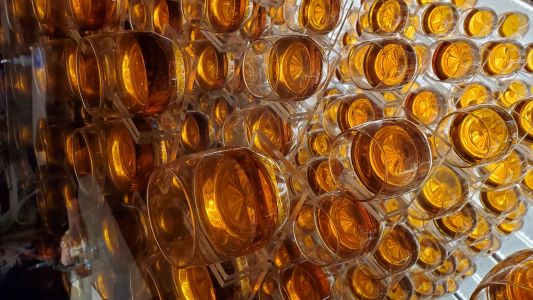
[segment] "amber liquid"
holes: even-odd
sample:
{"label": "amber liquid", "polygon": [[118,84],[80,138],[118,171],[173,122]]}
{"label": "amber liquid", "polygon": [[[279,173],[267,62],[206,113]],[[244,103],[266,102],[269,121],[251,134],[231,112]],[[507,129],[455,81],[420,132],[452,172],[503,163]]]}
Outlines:
{"label": "amber liquid", "polygon": [[397,282],[397,283],[390,287],[387,295],[387,299],[390,300],[406,300],[410,299],[413,295],[414,291],[414,286],[412,281],[406,276],[405,276]]}
{"label": "amber liquid", "polygon": [[208,149],[212,145],[213,130],[212,125],[209,120],[207,115],[199,112],[187,111],[182,127],[181,134],[181,142],[182,150],[186,153],[192,153],[197,152]]}
{"label": "amber liquid", "polygon": [[420,272],[422,273],[412,273],[411,278],[413,282],[414,286],[414,290],[415,298],[417,297],[422,298],[428,298],[432,296],[436,288],[436,285],[433,279],[426,274],[425,272]]}
{"label": "amber liquid", "polygon": [[[135,115],[147,115],[159,113],[165,109],[172,98],[176,96],[174,77],[176,77],[175,70],[181,67],[175,66],[178,61],[165,51],[164,45],[157,35],[137,34],[125,34],[119,37],[116,57],[117,75],[116,82],[122,104],[129,113]],[[97,66],[103,62],[97,62],[96,54],[92,52],[78,56],[79,82],[82,97],[89,109],[100,109],[103,93],[103,68]],[[85,46],[90,47],[87,43]]]}
{"label": "amber liquid", "polygon": [[298,264],[282,272],[281,279],[282,291],[285,299],[294,300],[317,300],[329,298],[331,293],[329,283],[325,273],[323,272],[321,268],[315,266],[309,263],[305,263],[301,264]]}
{"label": "amber liquid", "polygon": [[212,1],[205,1],[207,6],[207,17],[214,33],[215,32],[227,33],[237,31],[244,21],[248,14],[248,9],[249,1],[245,0],[214,0]]}
{"label": "amber liquid", "polygon": [[515,119],[517,126],[519,130],[520,136],[525,136],[525,139],[529,141],[533,141],[533,100],[526,100],[521,102],[514,108],[514,112],[513,116]]}
{"label": "amber liquid", "polygon": [[513,80],[507,83],[507,87],[496,94],[499,104],[507,108],[513,105],[519,101],[525,98],[529,93],[528,87],[526,83],[520,80]]}
{"label": "amber liquid", "polygon": [[409,49],[402,45],[393,42],[385,44],[371,44],[368,46],[360,48],[355,48],[350,54],[349,58],[355,69],[355,74],[359,73],[365,76],[370,86],[385,89],[404,85],[412,78],[416,69],[415,65],[416,57],[416,52]]}
{"label": "amber liquid", "polygon": [[488,10],[473,8],[475,9],[470,10],[463,22],[463,28],[466,34],[471,37],[477,38],[481,38],[486,36],[490,34],[494,28],[495,24],[495,17],[490,10]]}
{"label": "amber liquid", "polygon": [[433,56],[432,62],[435,75],[441,80],[449,80],[451,79],[456,80],[464,78],[470,75],[474,66],[476,54],[474,49],[468,43],[460,41],[443,41],[437,47]]}
{"label": "amber liquid", "polygon": [[487,75],[509,75],[518,70],[521,66],[521,49],[515,43],[493,42],[483,48],[482,55],[484,63],[483,70]]}
{"label": "amber liquid", "polygon": [[314,193],[318,195],[333,191],[337,188],[334,180],[333,175],[330,170],[329,165],[328,158],[321,158],[310,162],[310,163],[307,169],[307,176],[309,184]]}
{"label": "amber liquid", "polygon": [[254,2],[252,15],[245,23],[242,30],[250,39],[256,39],[260,37],[267,27],[267,19],[268,13],[267,9]]}
{"label": "amber liquid", "polygon": [[415,134],[398,125],[386,125],[378,130],[374,135],[372,140],[366,135],[362,134],[355,137],[351,151],[352,161],[356,174],[366,188],[375,193],[380,191],[385,194],[397,191],[399,189],[407,189],[416,181],[419,161],[420,161],[420,150],[426,147],[421,139],[414,138]]}
{"label": "amber liquid", "polygon": [[311,96],[316,92],[321,82],[323,67],[323,59],[321,49],[312,39],[305,37],[282,37],[275,42],[266,62],[268,66],[267,75],[269,83],[278,97],[282,99],[302,100]]}
{"label": "amber liquid", "polygon": [[307,140],[307,144],[310,151],[313,156],[326,156],[329,154],[332,141],[330,137],[326,133],[326,132],[322,130],[318,130],[308,134]]}
{"label": "amber liquid", "polygon": [[258,110],[252,113],[247,119],[249,132],[246,132],[250,139],[257,133],[252,142],[253,145],[263,152],[273,156],[274,158],[272,147],[285,155],[291,149],[293,134],[291,125],[280,117],[275,111],[270,108],[263,110]]}
{"label": "amber liquid", "polygon": [[488,175],[488,176],[485,182],[488,186],[497,187],[506,184],[517,182],[520,178],[524,170],[524,166],[522,163],[523,158],[517,151],[513,151],[504,159],[502,161],[485,166],[482,168],[482,172]]}
{"label": "amber liquid", "polygon": [[345,131],[353,127],[366,122],[381,118],[384,115],[380,108],[378,108],[376,104],[363,95],[355,95],[357,96],[339,99],[338,103],[334,103],[326,106],[324,113],[324,117],[337,126],[341,131]]}
{"label": "amber liquid", "polygon": [[509,212],[517,207],[519,203],[519,193],[514,189],[505,189],[507,190],[495,191],[481,192],[480,197],[484,208],[489,212],[497,216],[508,213]]}
{"label": "amber liquid", "polygon": [[447,252],[437,239],[432,236],[428,234],[423,234],[418,236],[418,240],[420,247],[420,251],[419,256],[417,262],[418,265],[427,270],[435,268],[441,265],[446,259]]}
{"label": "amber liquid", "polygon": [[202,47],[198,53],[198,63],[196,68],[197,74],[197,81],[201,89],[209,91],[214,90],[221,89],[226,82],[229,71],[229,63],[227,55],[218,51],[212,44],[208,43]]}
{"label": "amber liquid", "polygon": [[468,192],[468,186],[464,179],[452,169],[444,165],[440,165],[426,182],[423,186],[421,191],[417,199],[418,204],[428,212],[432,214],[437,214],[445,212],[449,209],[463,203]]}
{"label": "amber liquid", "polygon": [[258,157],[254,156],[248,151],[239,149],[234,151],[228,151],[222,156],[216,156],[203,159],[198,167],[198,172],[195,179],[196,195],[201,222],[210,242],[218,252],[237,256],[249,253],[259,248],[272,238],[279,224],[281,216],[278,211],[280,199],[278,188],[272,180],[272,170],[268,169]]}
{"label": "amber liquid", "polygon": [[70,9],[77,25],[83,30],[95,30],[107,25],[112,25],[109,23],[118,21],[117,12],[121,8],[117,6],[117,1],[109,0],[69,0]]}
{"label": "amber liquid", "polygon": [[408,7],[404,1],[392,0],[379,0],[374,2],[368,13],[368,22],[362,22],[363,25],[368,31],[379,34],[389,34],[401,31],[407,22],[409,17]]}
{"label": "amber liquid", "polygon": [[36,198],[38,207],[38,211],[42,221],[47,228],[53,232],[64,232],[68,223],[66,202],[71,201],[75,194],[75,192],[67,180],[55,179],[57,180],[47,180],[42,183],[40,193],[38,193]]}
{"label": "amber liquid", "polygon": [[511,142],[506,122],[497,112],[489,108],[484,108],[472,111],[469,115],[463,115],[454,119],[450,131],[452,146],[460,157],[467,162],[475,163],[487,159],[496,157],[504,153]]}
{"label": "amber liquid", "polygon": [[195,267],[184,269],[173,268],[172,271],[173,282],[180,297],[187,299],[198,299],[215,300],[215,289],[213,285],[212,280],[208,271],[205,266]]}
{"label": "amber liquid", "polygon": [[454,28],[456,24],[458,17],[457,11],[450,5],[435,3],[433,3],[428,5],[424,12],[422,16],[422,29],[426,34],[430,34],[440,36],[446,35],[451,32]]}
{"label": "amber liquid", "polygon": [[182,32],[182,16],[180,2],[175,1],[163,0],[158,0],[154,3],[153,14],[153,24],[155,32],[161,34],[165,33],[165,27],[170,26],[177,33]]}
{"label": "amber liquid", "polygon": [[450,239],[454,239],[463,236],[472,232],[477,224],[477,219],[476,212],[473,206],[469,204],[467,204],[457,212],[451,214],[434,220],[434,224],[438,231],[446,237]]}
{"label": "amber liquid", "polygon": [[318,228],[322,238],[328,247],[337,257],[344,258],[351,258],[365,253],[374,245],[380,233],[380,224],[366,209],[366,208],[352,199],[343,195],[333,198],[327,198],[327,201],[322,202],[322,210],[318,210]]}
{"label": "amber liquid", "polygon": [[370,271],[359,267],[355,267],[354,269],[348,272],[348,282],[351,290],[357,299],[366,299],[370,300],[379,299],[384,299],[387,293],[387,286],[383,280],[375,279],[372,278],[367,275]]}
{"label": "amber liquid", "polygon": [[404,271],[414,265],[418,258],[419,254],[419,246],[416,238],[412,231],[402,225],[398,225],[393,228],[384,234],[374,255],[374,257],[380,266],[385,270],[389,272],[396,273]]}
{"label": "amber liquid", "polygon": [[462,108],[478,104],[482,104],[486,103],[489,99],[491,94],[490,88],[489,88],[483,84],[479,83],[473,83],[466,86],[463,91],[456,104],[457,108]]}
{"label": "amber liquid", "polygon": [[529,19],[527,15],[522,13],[516,12],[511,12],[504,14],[503,19],[500,24],[498,28],[498,34],[502,37],[506,38],[519,37],[527,32]]}
{"label": "amber liquid", "polygon": [[425,125],[430,125],[436,122],[445,112],[446,104],[445,100],[441,94],[435,90],[429,89],[423,89],[409,94],[406,99],[405,106],[410,113],[409,117]]}
{"label": "amber liquid", "polygon": [[[533,45],[531,44],[526,47],[526,63],[524,67],[525,70],[530,73],[533,73]],[[0,41],[0,46],[1,44],[1,39]]]}
{"label": "amber liquid", "polygon": [[340,17],[340,12],[341,0],[303,0],[303,1],[299,10],[299,24],[303,27],[320,34],[324,34],[333,30],[336,26]]}

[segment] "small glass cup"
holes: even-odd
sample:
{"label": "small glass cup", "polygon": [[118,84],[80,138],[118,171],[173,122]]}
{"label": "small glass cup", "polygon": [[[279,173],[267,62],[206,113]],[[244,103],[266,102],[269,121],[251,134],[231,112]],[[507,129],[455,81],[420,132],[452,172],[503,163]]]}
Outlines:
{"label": "small glass cup", "polygon": [[414,266],[418,258],[420,249],[415,233],[409,227],[402,224],[398,224],[393,227],[385,229],[375,249],[370,253],[358,260],[358,264],[363,270],[367,271],[366,275],[372,278],[379,279],[394,277],[405,273]]}
{"label": "small glass cup", "polygon": [[391,285],[387,294],[387,299],[394,300],[404,300],[411,299],[414,294],[414,285],[412,280],[409,275],[410,274],[406,274],[397,281],[397,282]]}
{"label": "small glass cup", "polygon": [[399,0],[388,1],[386,0],[372,0],[368,1],[364,1],[359,11],[358,23],[363,32],[384,36],[402,32],[409,20],[409,11],[408,6],[405,1]]}
{"label": "small glass cup", "polygon": [[[320,35],[329,33],[335,29],[341,20],[343,12],[345,1],[341,0],[322,0],[318,1],[308,0],[288,0],[283,2],[283,12],[285,23],[292,31],[299,32],[303,32],[307,34],[315,34]],[[320,6],[320,10],[316,9]]]}
{"label": "small glass cup", "polygon": [[533,249],[526,249],[514,253],[499,263],[490,270],[479,284],[472,294],[472,299],[523,299],[527,299],[533,297],[533,288],[532,284],[525,275],[531,273],[531,263],[533,256]]}
{"label": "small glass cup", "polygon": [[331,138],[334,138],[341,133],[346,131],[353,127],[366,122],[383,118],[383,109],[365,94],[356,94],[337,97],[335,95],[331,100],[330,98],[324,108],[323,117],[323,127]]}
{"label": "small glass cup", "polygon": [[512,113],[518,128],[519,136],[523,141],[528,142],[533,142],[533,98],[531,97],[518,102],[514,105]]}
{"label": "small glass cup", "polygon": [[507,215],[511,213],[517,209],[520,203],[521,193],[517,186],[512,188],[501,190],[492,190],[484,191],[480,192],[480,200],[481,206],[485,212],[494,220],[501,220],[507,217]]}
{"label": "small glass cup", "polygon": [[181,126],[179,149],[180,148],[182,154],[188,154],[207,150],[214,146],[214,130],[213,123],[207,115],[201,112],[195,111],[187,111]]}
{"label": "small glass cup", "polygon": [[250,147],[255,150],[266,154],[273,158],[277,157],[275,152],[278,151],[284,156],[288,154],[293,148],[295,144],[295,138],[296,132],[292,125],[283,118],[274,110],[270,106],[264,105],[259,105],[237,111],[227,117],[222,128],[222,136],[224,145],[229,146],[245,146]]}
{"label": "small glass cup", "polygon": [[252,0],[226,0],[222,1],[194,0],[186,0],[181,2],[181,7],[185,21],[192,27],[215,33],[231,33],[237,31],[251,15],[253,9]]}
{"label": "small glass cup", "polygon": [[253,2],[253,6],[251,16],[245,22],[240,30],[241,35],[246,37],[251,40],[255,40],[268,31],[272,24],[271,17],[268,12],[268,8],[267,8],[256,2]]}
{"label": "small glass cup", "polygon": [[285,267],[276,274],[268,275],[263,282],[258,292],[258,299],[263,300],[304,299],[306,298],[319,299],[330,299],[332,295],[329,278],[329,274],[326,273],[324,269],[313,264],[307,261],[304,261],[299,263],[290,265]]}
{"label": "small glass cup", "polygon": [[342,283],[345,287],[344,297],[339,299],[348,299],[352,298],[357,299],[375,300],[380,299],[385,299],[389,290],[390,283],[386,280],[373,278],[367,275],[371,271],[365,270],[362,266],[354,265],[349,267],[344,276],[340,275],[336,276],[343,276],[337,280],[344,279]]}
{"label": "small glass cup", "polygon": [[427,74],[433,79],[444,82],[464,82],[474,77],[478,72],[481,62],[481,58],[479,48],[473,41],[466,39],[447,39],[445,40],[438,41],[431,45],[432,59],[432,67],[428,69]]}
{"label": "small glass cup", "polygon": [[228,259],[250,254],[266,245],[273,237],[286,220],[288,212],[287,191],[285,181],[281,172],[274,162],[259,154],[245,148],[226,147],[181,157],[171,163],[155,169],[150,178],[147,190],[148,209],[150,224],[158,246],[165,257],[172,265],[180,268],[218,262]]}
{"label": "small glass cup", "polygon": [[195,80],[196,84],[200,90],[210,92],[221,90],[229,85],[234,77],[239,75],[238,70],[236,72],[235,53],[231,51],[223,51],[218,49],[209,41],[195,41],[194,48],[194,58],[196,65],[196,71]]}
{"label": "small glass cup", "polygon": [[498,17],[495,11],[490,8],[486,7],[476,7],[470,9],[466,11],[461,15],[459,23],[463,25],[459,27],[461,34],[467,37],[474,39],[480,39],[484,38],[488,36],[493,32],[497,25]]}
{"label": "small glass cup", "polygon": [[341,52],[341,58],[336,72],[340,73],[342,78],[348,78],[359,88],[366,90],[375,90],[382,91],[399,89],[409,83],[416,77],[418,68],[417,55],[415,49],[407,42],[400,39],[389,38],[370,41],[366,41],[353,45],[345,46]]}
{"label": "small glass cup", "polygon": [[68,226],[67,203],[71,203],[76,197],[75,183],[67,176],[58,175],[57,173],[44,173],[45,176],[39,184],[40,188],[36,195],[37,208],[42,221],[46,228],[52,232],[59,234],[63,234]]}
{"label": "small glass cup", "polygon": [[469,199],[470,186],[468,182],[461,173],[457,172],[452,166],[442,164],[435,167],[431,171],[429,176],[422,186],[410,208],[418,212],[415,214],[418,219],[428,220],[446,215],[455,212],[464,206]]}
{"label": "small glass cup", "polygon": [[503,38],[519,38],[525,35],[529,30],[530,24],[528,15],[520,12],[513,11],[502,14],[499,18],[497,30],[499,36]]}
{"label": "small glass cup", "polygon": [[526,156],[528,154],[522,153],[519,148],[515,148],[499,161],[476,169],[476,171],[479,175],[479,180],[484,184],[479,188],[482,190],[500,190],[505,189],[520,182],[524,177],[528,167],[528,164]]}
{"label": "small glass cup", "polygon": [[87,111],[94,117],[125,117],[149,115],[161,113],[168,105],[179,100],[183,96],[186,78],[186,63],[180,50],[174,42],[154,33],[142,32],[121,32],[85,37],[79,42],[77,53],[76,72],[79,94]]}
{"label": "small glass cup", "polygon": [[425,179],[431,168],[431,153],[426,136],[412,123],[403,119],[390,118],[382,120],[367,122],[351,129],[339,135],[334,142],[329,156],[332,173],[340,176],[333,176],[338,187],[350,193],[359,201],[366,201],[382,197],[386,198],[398,196],[418,188]]}
{"label": "small glass cup", "polygon": [[148,0],[134,0],[129,2],[128,19],[133,30],[138,31],[153,31],[159,34],[167,36],[173,36],[183,32],[183,19],[180,1],[170,0],[156,0],[152,1]]}
{"label": "small glass cup", "polygon": [[75,128],[70,124],[57,124],[48,126],[44,120],[41,120],[37,125],[34,144],[35,154],[40,169],[52,170],[57,169],[74,171],[73,166],[72,139],[72,134]]}
{"label": "small glass cup", "polygon": [[533,73],[533,43],[531,43],[525,46],[526,52],[526,56],[525,61],[526,59],[526,63],[524,66],[524,70],[528,73]]}
{"label": "small glass cup", "polygon": [[52,40],[39,43],[32,48],[32,55],[33,75],[36,85],[37,94],[45,100],[68,101],[72,101],[78,94],[76,71],[76,43],[72,40],[67,39],[65,40]]}
{"label": "small glass cup", "polygon": [[418,9],[414,16],[414,25],[417,31],[430,37],[439,38],[447,36],[454,32],[456,28],[459,19],[459,15],[457,9],[453,4],[441,2],[437,2],[433,3],[430,3]]}
{"label": "small glass cup", "polygon": [[480,47],[482,59],[482,65],[481,70],[486,76],[495,77],[508,77],[513,75],[517,72],[522,69],[525,63],[525,49],[521,44],[513,40],[500,40],[498,41],[490,41],[484,44]]}
{"label": "small glass cup", "polygon": [[428,272],[429,272],[441,266],[445,261],[449,255],[448,249],[443,246],[441,241],[439,240],[431,234],[426,232],[423,232],[417,236],[418,242],[420,246],[420,252],[419,256],[417,260],[417,267]]}
{"label": "small glass cup", "polygon": [[445,159],[448,164],[461,168],[476,166],[481,166],[495,162],[505,156],[516,142],[517,136],[517,130],[516,125],[511,115],[501,107],[493,105],[476,105],[455,111],[442,119],[437,126],[433,141],[435,151],[437,156]]}
{"label": "small glass cup", "polygon": [[455,241],[460,241],[473,232],[478,224],[478,215],[474,206],[469,203],[463,206],[463,207],[448,215],[436,218],[425,223],[425,229],[442,242],[447,243]]}
{"label": "small glass cup", "polygon": [[481,104],[489,104],[492,100],[492,91],[490,87],[485,84],[481,82],[472,82],[465,85],[460,86],[454,90],[454,94],[457,95],[454,100],[455,106],[459,109],[474,105]]}
{"label": "small glass cup", "polygon": [[[80,128],[74,131],[72,139],[72,150],[74,170],[81,191],[89,195],[99,188],[103,194],[111,194],[122,193],[132,190],[142,190],[146,185],[150,171],[156,166],[166,162],[169,156],[166,142],[164,138],[154,138],[140,144],[130,130],[134,130],[126,119],[122,119]],[[141,125],[147,120],[141,120],[136,121]]]}
{"label": "small glass cup", "polygon": [[408,119],[426,126],[430,126],[441,120],[448,110],[447,100],[444,95],[434,88],[429,88],[419,88],[408,93],[404,102],[404,106],[406,113]]}
{"label": "small glass cup", "polygon": [[437,283],[431,275],[425,272],[411,272],[411,279],[413,283],[414,289],[414,296],[422,299],[432,297],[434,293],[437,288]]}
{"label": "small glass cup", "polygon": [[327,156],[330,152],[332,140],[327,134],[324,129],[314,129],[307,132],[304,137],[303,140],[295,154],[295,160],[298,165],[302,165],[306,164],[310,160],[322,156]]}
{"label": "small glass cup", "polygon": [[323,266],[351,260],[359,257],[374,249],[380,238],[383,226],[378,215],[362,203],[358,203],[355,199],[341,192],[333,192],[321,196],[317,199],[315,204],[304,204],[298,213],[293,228],[293,232],[296,243],[304,256],[314,264]]}
{"label": "small glass cup", "polygon": [[524,81],[516,79],[511,80],[499,81],[498,87],[495,93],[494,97],[499,105],[505,108],[509,108],[521,100],[527,98],[530,94],[530,88],[528,84]]}
{"label": "small glass cup", "polygon": [[244,55],[243,62],[243,77],[246,88],[254,97],[270,101],[302,101],[312,96],[325,87],[326,80],[330,73],[331,63],[322,46],[310,37],[298,35],[287,35],[268,38],[258,39],[251,43]]}

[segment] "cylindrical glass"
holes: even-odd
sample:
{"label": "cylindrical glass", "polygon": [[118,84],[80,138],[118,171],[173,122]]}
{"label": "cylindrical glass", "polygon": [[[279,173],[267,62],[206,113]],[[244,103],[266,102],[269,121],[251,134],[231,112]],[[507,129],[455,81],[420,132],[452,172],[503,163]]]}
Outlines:
{"label": "cylindrical glass", "polygon": [[498,19],[496,12],[490,8],[486,7],[475,7],[464,12],[461,19],[462,26],[459,27],[462,34],[470,38],[477,39],[484,38],[491,34],[496,27]]}
{"label": "cylindrical glass", "polygon": [[284,223],[288,213],[287,193],[285,181],[280,170],[273,161],[246,148],[225,147],[182,157],[171,163],[156,169],[151,175],[147,190],[148,209],[150,224],[158,245],[163,254],[171,264],[177,267],[185,267],[217,262],[249,254],[265,245]]}
{"label": "cylindrical glass", "polygon": [[243,76],[246,87],[251,94],[258,98],[274,101],[298,101],[305,100],[319,91],[324,85],[329,72],[329,62],[323,47],[310,37],[297,35],[288,35],[269,38],[259,39],[253,42],[245,52],[243,60]]}
{"label": "cylindrical glass", "polygon": [[514,106],[513,111],[513,116],[517,125],[519,134],[519,138],[523,138],[526,142],[533,142],[533,98],[528,98],[519,102]]}
{"label": "cylindrical glass", "polygon": [[499,106],[491,105],[477,105],[458,110],[444,117],[439,123],[436,129],[436,133],[433,140],[436,153],[440,158],[445,158],[448,163],[454,166],[463,167],[480,166],[495,162],[507,154],[516,142],[517,136],[517,131],[516,124],[510,114]]}
{"label": "cylindrical glass", "polygon": [[85,107],[93,117],[125,117],[156,114],[161,112],[171,103],[176,101],[182,97],[184,91],[186,66],[181,51],[174,42],[154,33],[142,32],[122,32],[85,37],[81,40],[78,46],[76,66],[76,75],[79,93]]}
{"label": "cylindrical glass", "polygon": [[529,30],[530,24],[528,15],[521,12],[512,11],[502,14],[499,18],[498,26],[497,31],[499,36],[503,38],[519,38],[525,35]]}
{"label": "cylindrical glass", "polygon": [[533,284],[527,275],[532,271],[533,253],[532,249],[528,249],[516,252],[511,255],[491,269],[479,284],[472,295],[472,299],[528,299],[533,297]]}
{"label": "cylindrical glass", "polygon": [[[168,158],[167,143],[162,139],[154,139],[142,144],[136,142],[130,131],[128,123],[123,120],[118,120],[80,128],[74,131],[72,139],[72,150],[74,170],[79,184],[80,190],[87,194],[92,194],[98,186],[103,194],[109,194],[122,193],[131,190],[142,190],[145,186],[150,172],[152,168],[165,162]],[[137,121],[141,125],[142,119]]]}
{"label": "cylindrical glass", "polygon": [[404,273],[414,266],[419,256],[420,247],[414,232],[408,227],[402,224],[399,224],[393,227],[385,229],[381,238],[373,252],[358,261],[358,265],[366,271],[368,276],[372,278],[383,278],[392,277]]}
{"label": "cylindrical glass", "polygon": [[431,167],[431,153],[426,136],[412,123],[403,119],[392,118],[364,123],[341,134],[335,140],[330,153],[330,167],[338,187],[351,193],[358,201],[366,201],[380,197],[392,197],[400,195],[418,188],[425,179]]}
{"label": "cylindrical glass", "polygon": [[449,39],[436,42],[431,46],[432,52],[432,67],[428,69],[429,76],[437,80],[445,82],[464,82],[472,78],[478,71],[481,63],[479,50],[476,44],[470,40],[464,39]]}
{"label": "cylindrical glass", "polygon": [[459,17],[457,10],[453,4],[441,2],[435,2],[419,8],[414,17],[414,23],[417,30],[418,31],[423,34],[432,37],[443,37],[449,35],[455,30]]}
{"label": "cylindrical glass", "polygon": [[339,134],[347,130],[360,124],[382,118],[383,116],[383,109],[379,106],[365,94],[358,94],[354,95],[348,95],[329,99],[324,109],[323,116],[323,127],[331,138],[335,138]]}
{"label": "cylindrical glass", "polygon": [[311,33],[320,34],[327,34],[335,29],[340,20],[343,6],[343,0],[288,0],[283,2],[283,12],[285,23],[292,31],[301,32],[305,30],[307,34]]}
{"label": "cylindrical glass", "polygon": [[368,33],[380,35],[390,35],[401,32],[405,27],[409,19],[409,11],[407,3],[402,0],[370,0],[368,1],[364,1],[359,11],[358,23],[363,31]]}
{"label": "cylindrical glass", "polygon": [[408,119],[414,122],[417,122],[423,125],[428,126],[432,125],[441,119],[446,113],[448,109],[447,100],[443,94],[433,88],[419,88],[409,93],[405,99],[404,106]]}
{"label": "cylindrical glass", "polygon": [[134,31],[153,31],[159,34],[166,35],[177,34],[183,32],[183,19],[180,2],[173,0],[134,0],[129,3],[128,19]]}
{"label": "cylindrical glass", "polygon": [[521,44],[513,40],[501,40],[497,41],[493,41],[485,43],[480,47],[482,59],[482,66],[481,70],[485,75],[493,77],[507,77],[512,75],[522,69],[525,62],[525,50]]}
{"label": "cylindrical glass", "polygon": [[36,89],[39,95],[45,100],[68,101],[72,101],[78,92],[76,72],[76,43],[72,40],[64,39],[66,40],[55,40],[37,43],[32,49],[33,74],[36,85]]}
{"label": "cylindrical glass", "polygon": [[250,16],[253,6],[251,0],[217,0],[213,1],[207,0],[183,0],[181,4],[184,19],[192,27],[217,33],[229,33],[237,31]]}
{"label": "cylindrical glass", "polygon": [[418,64],[416,52],[412,46],[406,41],[392,38],[369,41],[365,41],[357,44],[344,47],[341,53],[341,60],[337,69],[337,73],[342,77],[349,78],[358,87],[364,90],[395,90],[401,88],[416,77]]}
{"label": "cylindrical glass", "polygon": [[354,259],[372,250],[380,238],[382,229],[382,225],[376,213],[366,208],[364,203],[359,203],[349,196],[340,192],[335,192],[322,195],[315,204],[305,204],[298,213],[293,227],[293,231],[296,243],[304,256],[316,265],[328,265]]}
{"label": "cylindrical glass", "polygon": [[223,143],[227,146],[247,146],[266,154],[272,157],[276,157],[275,151],[279,151],[282,155],[286,155],[294,146],[296,133],[290,123],[289,123],[270,107],[266,105],[260,105],[237,111],[227,117],[224,123],[222,130]]}
{"label": "cylindrical glass", "polygon": [[468,182],[464,177],[450,166],[442,164],[433,169],[425,183],[421,187],[419,192],[410,208],[411,209],[417,210],[417,218],[427,220],[446,215],[456,211],[462,207],[468,200],[470,190]]}

